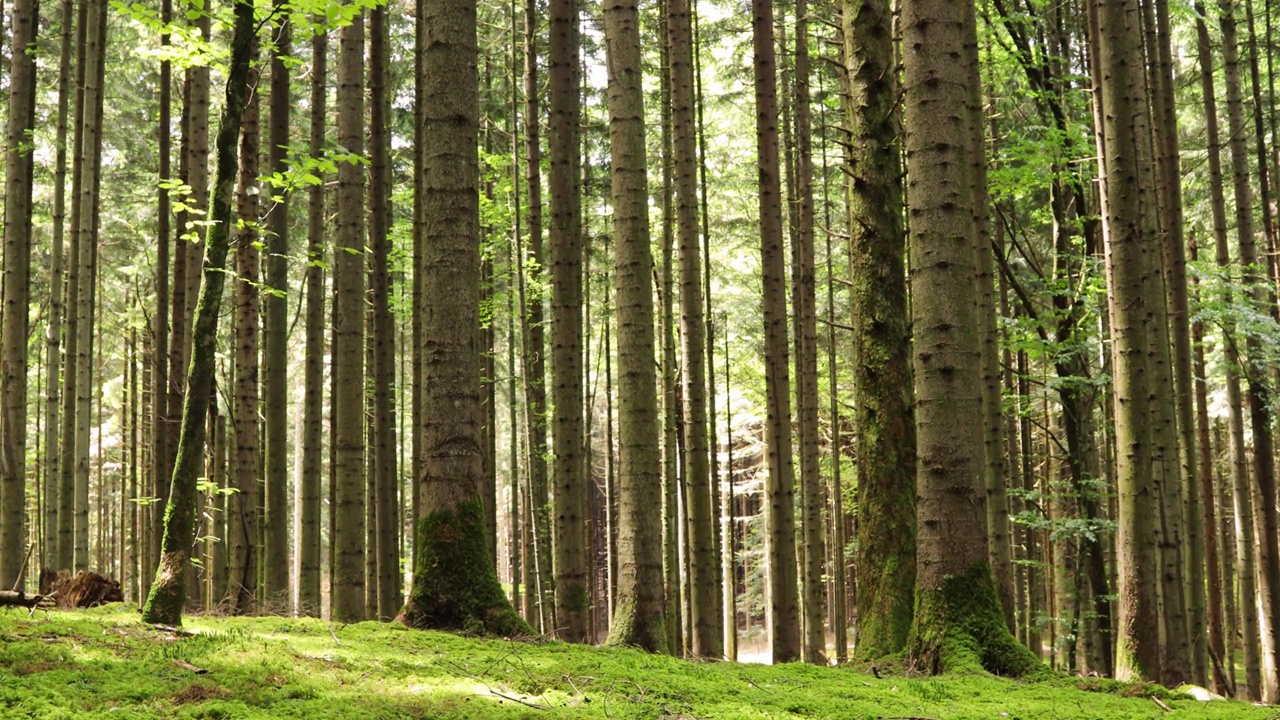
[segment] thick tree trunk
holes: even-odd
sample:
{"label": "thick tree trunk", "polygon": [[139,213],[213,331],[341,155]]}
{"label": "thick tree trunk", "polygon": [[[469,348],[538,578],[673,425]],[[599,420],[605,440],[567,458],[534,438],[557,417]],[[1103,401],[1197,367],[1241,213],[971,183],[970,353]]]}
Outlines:
{"label": "thick tree trunk", "polygon": [[660,506],[659,426],[654,363],[654,301],[652,281],[653,261],[650,253],[640,30],[636,0],[606,0],[603,8],[608,70],[607,102],[610,127],[614,221],[614,270],[616,289],[619,441],[618,533],[616,598],[608,644],[637,646],[655,653],[677,649],[667,647],[663,601],[661,525],[653,522],[653,509]]}
{"label": "thick tree trunk", "polygon": [[424,148],[422,210],[423,254],[415,258],[417,273],[423,274],[422,294],[415,298],[415,310],[423,315],[423,332],[418,349],[422,353],[424,414],[414,422],[422,435],[423,464],[417,486],[422,517],[417,520],[414,586],[399,619],[411,627],[477,630],[506,636],[530,631],[504,597],[487,548],[481,485],[484,446],[478,346],[480,276],[478,194],[479,190],[477,132],[478,126],[476,0],[424,0],[425,38],[423,73],[419,78],[426,107],[436,109],[424,117]]}
{"label": "thick tree trunk", "polygon": [[984,442],[982,424],[954,422],[956,417],[982,417],[982,372],[974,243],[979,229],[976,221],[974,181],[970,176],[975,148],[969,141],[976,114],[968,88],[976,55],[972,4],[932,0],[905,0],[903,7],[907,169],[911,240],[911,285],[916,399],[918,531],[915,620],[907,645],[907,652],[931,672],[980,667],[999,674],[1020,675],[1035,671],[1039,663],[1009,632],[987,559]]}
{"label": "thick tree trunk", "polygon": [[171,493],[167,503],[160,563],[143,610],[143,622],[180,625],[186,590],[186,575],[190,562],[190,550],[195,540],[196,483],[203,472],[206,415],[215,374],[217,326],[226,274],[224,270],[234,224],[232,203],[235,185],[240,124],[249,91],[248,79],[254,26],[253,5],[247,2],[235,2],[235,19],[225,103],[217,134],[215,188],[209,213],[210,225],[207,233],[204,281],[196,308],[191,363],[187,371],[187,400],[183,412]]}

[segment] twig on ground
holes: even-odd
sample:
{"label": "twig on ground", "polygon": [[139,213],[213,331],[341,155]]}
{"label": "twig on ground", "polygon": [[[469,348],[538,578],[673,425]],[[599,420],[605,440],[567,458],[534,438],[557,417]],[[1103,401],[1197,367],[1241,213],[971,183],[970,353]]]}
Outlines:
{"label": "twig on ground", "polygon": [[171,633],[175,635],[186,637],[192,637],[195,633],[177,627],[161,624],[155,624],[150,626],[157,631]]}
{"label": "twig on ground", "polygon": [[330,634],[336,645],[340,646],[340,642],[331,625],[328,629]]}
{"label": "twig on ground", "polygon": [[173,658],[172,661],[175,664],[196,674],[206,674],[208,669],[201,668],[178,658]]}
{"label": "twig on ground", "polygon": [[1157,697],[1152,697],[1151,700],[1159,707],[1166,712],[1172,712],[1173,710],[1165,703]]}

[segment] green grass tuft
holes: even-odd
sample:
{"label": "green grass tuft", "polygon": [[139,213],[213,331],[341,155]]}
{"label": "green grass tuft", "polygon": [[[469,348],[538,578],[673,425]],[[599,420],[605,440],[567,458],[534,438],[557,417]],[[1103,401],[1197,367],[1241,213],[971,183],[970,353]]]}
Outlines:
{"label": "green grass tuft", "polygon": [[624,648],[605,649],[561,644],[473,638],[370,622],[342,626],[315,619],[190,617],[185,620],[192,637],[176,636],[142,625],[135,609],[117,605],[75,613],[0,611],[0,717],[9,718],[425,718],[485,719],[490,718],[733,719],[926,717],[941,720],[1153,720],[1167,715],[1150,697],[1158,696],[1181,718],[1260,720],[1274,716],[1275,709],[1230,702],[1202,703],[1147,686],[1127,685],[1106,680],[1058,678],[1041,682],[1018,682],[976,672],[931,678],[903,678],[900,664],[880,664],[881,679],[855,669],[690,662]]}

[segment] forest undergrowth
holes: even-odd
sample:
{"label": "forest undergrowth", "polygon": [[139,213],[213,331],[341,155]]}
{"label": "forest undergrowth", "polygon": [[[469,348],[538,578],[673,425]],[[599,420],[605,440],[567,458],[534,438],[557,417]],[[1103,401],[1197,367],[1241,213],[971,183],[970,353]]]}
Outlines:
{"label": "forest undergrowth", "polygon": [[558,643],[469,638],[371,622],[343,626],[315,619],[196,616],[179,632],[143,625],[133,607],[119,604],[81,612],[0,610],[0,718],[580,718],[684,720],[790,718],[931,720],[1132,720],[1154,718],[1280,719],[1280,709],[1226,701],[1202,702],[1152,686],[1135,686],[1094,679],[1060,679],[1020,682],[979,674],[909,677],[889,664],[872,672],[797,664],[774,666],[720,662],[692,662],[626,649],[603,649]]}

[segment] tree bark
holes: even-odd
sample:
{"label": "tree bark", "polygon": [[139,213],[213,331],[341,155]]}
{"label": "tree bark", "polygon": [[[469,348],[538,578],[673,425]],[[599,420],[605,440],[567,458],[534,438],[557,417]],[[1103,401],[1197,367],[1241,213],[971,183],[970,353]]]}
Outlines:
{"label": "tree bark", "polygon": [[[331,578],[332,618],[346,623],[365,619],[365,528],[364,505],[365,486],[364,389],[364,204],[365,168],[356,157],[343,159],[338,168],[338,215],[333,256],[333,344],[331,376],[333,405],[331,419],[334,505],[332,511],[334,533],[331,540],[333,571]],[[338,64],[338,140],[345,152],[360,155],[363,151],[364,20],[362,11],[341,31]]]}
{"label": "tree bark", "polygon": [[653,261],[650,253],[640,30],[636,0],[606,0],[603,7],[608,77],[607,102],[610,131],[617,336],[619,452],[617,577],[615,606],[607,645],[635,645],[651,652],[668,652],[663,602],[661,526],[653,521],[653,509],[660,506],[659,425],[654,364],[654,328]]}
{"label": "tree bark", "polygon": [[166,508],[160,563],[142,614],[143,622],[179,625],[185,598],[190,549],[195,540],[195,519],[196,485],[203,468],[206,415],[215,374],[217,325],[226,274],[224,270],[234,222],[232,204],[236,173],[240,124],[249,91],[248,81],[254,32],[253,3],[240,1],[234,4],[235,18],[225,102],[216,140],[216,160],[215,187],[210,209],[203,284],[196,308],[191,363],[187,371],[187,399],[184,405],[171,493]]}

